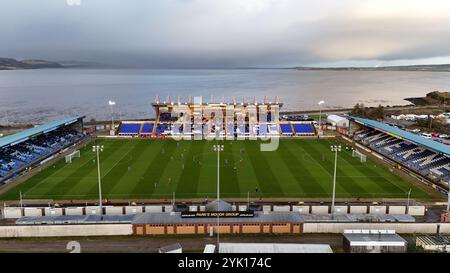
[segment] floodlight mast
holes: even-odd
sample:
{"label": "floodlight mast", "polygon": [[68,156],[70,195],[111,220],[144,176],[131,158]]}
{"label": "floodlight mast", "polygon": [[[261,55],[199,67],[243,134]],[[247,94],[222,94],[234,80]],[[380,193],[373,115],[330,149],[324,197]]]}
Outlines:
{"label": "floodlight mast", "polygon": [[334,171],[333,178],[333,183],[332,198],[331,213],[332,219],[334,219],[335,207],[335,201],[336,183],[337,164],[337,155],[341,150],[341,145],[331,145],[330,147],[331,151],[335,153]]}
{"label": "floodlight mast", "polygon": [[321,125],[322,113],[322,104],[323,104],[326,102],[322,100],[318,102],[319,108],[319,132],[318,132],[320,136],[322,131]]}
{"label": "floodlight mast", "polygon": [[108,103],[109,107],[110,105],[111,113],[111,130],[114,130],[114,117],[113,106],[117,103],[114,101],[109,100]]}
{"label": "floodlight mast", "polygon": [[[218,145],[213,145],[213,151],[217,152],[217,201],[216,199],[217,205],[217,212],[219,212],[219,207],[220,201],[219,203],[220,197],[220,152],[223,152],[224,148],[224,145],[222,145],[216,144]],[[217,248],[219,248],[220,238],[220,234],[219,230],[220,218],[218,214],[217,219],[217,231],[216,229],[217,235]]]}
{"label": "floodlight mast", "polygon": [[95,145],[91,147],[93,148],[93,152],[97,153],[96,154],[97,160],[97,166],[98,178],[99,196],[99,206],[101,216],[103,214],[102,195],[101,179],[100,166],[100,158],[99,153],[103,151],[103,145]]}

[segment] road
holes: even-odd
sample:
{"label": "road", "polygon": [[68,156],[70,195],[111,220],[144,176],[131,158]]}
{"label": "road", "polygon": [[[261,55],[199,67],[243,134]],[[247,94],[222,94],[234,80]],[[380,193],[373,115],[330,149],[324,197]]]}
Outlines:
{"label": "road", "polygon": [[[80,243],[81,248],[81,252],[96,253],[96,252],[105,253],[156,253],[160,247],[176,243],[181,243],[184,252],[202,252],[206,244],[216,244],[216,237],[183,236],[171,237],[149,237],[127,236],[116,236],[114,237],[92,237],[70,238],[36,238],[14,239],[0,239],[0,252],[9,252],[20,253],[24,252],[41,253],[46,253],[71,252],[65,248],[70,241],[76,241]],[[342,235],[329,235],[303,234],[301,235],[287,235],[283,236],[279,235],[268,236],[242,235],[237,236],[231,235],[223,235],[220,242],[251,243],[291,243],[314,244],[328,244],[334,249],[342,249]]]}

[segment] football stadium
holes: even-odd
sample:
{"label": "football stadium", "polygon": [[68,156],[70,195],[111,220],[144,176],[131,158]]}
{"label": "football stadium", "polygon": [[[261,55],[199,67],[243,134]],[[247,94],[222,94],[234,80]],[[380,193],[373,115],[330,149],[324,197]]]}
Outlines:
{"label": "football stadium", "polygon": [[[411,137],[408,133],[378,122],[352,117],[349,129],[342,134],[324,135],[318,123],[309,121],[280,121],[278,112],[281,105],[276,97],[275,102],[249,103],[198,103],[190,101],[186,103],[160,102],[158,98],[153,105],[156,115],[156,120],[123,121],[106,135],[87,132],[83,127],[83,116],[78,116],[42,125],[1,139],[0,143],[1,155],[0,181],[4,184],[0,199],[7,201],[22,199],[29,200],[98,200],[100,180],[103,199],[119,201],[176,199],[204,200],[216,198],[218,169],[219,173],[221,198],[232,199],[288,200],[294,198],[330,200],[333,188],[334,168],[336,162],[336,198],[343,200],[371,199],[375,200],[411,198],[429,200],[439,198],[438,192],[447,193],[446,184],[450,176],[449,147],[417,137]],[[262,151],[261,146],[273,140],[277,141],[277,148],[271,151]],[[221,148],[220,154],[214,150],[218,144]],[[339,147],[339,151],[332,151],[329,147]]]}

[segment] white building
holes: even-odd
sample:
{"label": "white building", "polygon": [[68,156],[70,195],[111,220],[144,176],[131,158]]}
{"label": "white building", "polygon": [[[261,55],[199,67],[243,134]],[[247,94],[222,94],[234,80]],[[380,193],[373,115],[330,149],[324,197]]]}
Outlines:
{"label": "white building", "polygon": [[405,253],[407,250],[407,241],[401,237],[392,230],[344,230],[343,238],[344,236],[343,245],[345,252],[350,253]]}
{"label": "white building", "polygon": [[339,128],[348,128],[349,126],[349,121],[347,118],[340,116],[332,114],[327,116],[327,122]]}

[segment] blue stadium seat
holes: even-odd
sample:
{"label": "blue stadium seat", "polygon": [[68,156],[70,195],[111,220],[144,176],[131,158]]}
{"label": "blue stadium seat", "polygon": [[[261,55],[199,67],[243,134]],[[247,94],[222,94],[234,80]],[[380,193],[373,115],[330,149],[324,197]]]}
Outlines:
{"label": "blue stadium seat", "polygon": [[168,131],[170,131],[170,125],[166,124],[159,123],[156,129],[156,135],[161,135],[167,132]]}
{"label": "blue stadium seat", "polygon": [[141,124],[139,123],[124,123],[120,126],[119,133],[119,134],[124,135],[135,135],[139,134],[140,128],[141,128]]}
{"label": "blue stadium seat", "polygon": [[314,134],[314,129],[311,123],[304,123],[302,124],[293,124],[295,133],[298,134],[302,135],[309,134],[307,135]]}
{"label": "blue stadium seat", "polygon": [[0,183],[19,175],[23,169],[44,159],[54,153],[77,142],[84,137],[84,135],[69,128],[61,128],[50,132],[44,133],[36,137],[14,145],[0,149]]}
{"label": "blue stadium seat", "polygon": [[290,123],[283,123],[285,124],[280,124],[280,127],[282,134],[293,134],[292,128]]}
{"label": "blue stadium seat", "polygon": [[154,126],[154,123],[144,123],[141,130],[141,134],[152,134]]}

